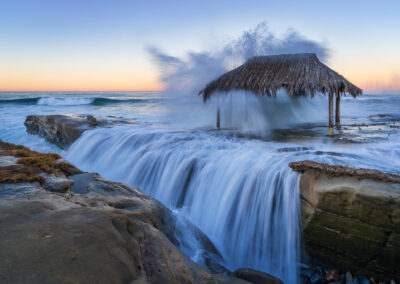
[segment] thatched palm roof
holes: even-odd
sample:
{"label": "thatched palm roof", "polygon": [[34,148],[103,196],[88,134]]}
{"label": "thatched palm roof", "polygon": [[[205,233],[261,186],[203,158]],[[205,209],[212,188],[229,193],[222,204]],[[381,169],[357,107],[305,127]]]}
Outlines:
{"label": "thatched palm roof", "polygon": [[343,95],[347,93],[355,97],[361,94],[362,90],[348,81],[341,75],[331,69],[319,61],[316,55],[311,53],[303,54],[287,54],[268,56],[262,56],[251,58],[244,64],[224,74],[210,83],[198,94],[203,96],[204,101],[207,101],[214,92],[226,92],[232,90],[244,90],[263,95],[267,94],[268,96],[275,95],[279,89],[284,88],[289,96],[310,94],[312,97],[316,93],[327,93]]}

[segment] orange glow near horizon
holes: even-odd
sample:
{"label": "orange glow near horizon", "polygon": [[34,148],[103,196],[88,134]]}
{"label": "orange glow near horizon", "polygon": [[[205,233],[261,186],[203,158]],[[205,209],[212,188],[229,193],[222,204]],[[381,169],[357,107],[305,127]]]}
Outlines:
{"label": "orange glow near horizon", "polygon": [[354,84],[362,89],[364,93],[373,92],[400,92],[400,76],[397,76],[396,74],[384,76],[377,76],[372,77],[368,76],[364,76],[360,75],[349,77],[344,76],[348,79],[349,78],[353,78],[349,80]]}
{"label": "orange glow near horizon", "polygon": [[24,74],[15,74],[9,73],[0,77],[0,92],[8,92],[51,91],[57,92],[89,91],[160,91],[164,88],[163,84],[158,81],[156,77],[149,73],[135,74],[137,72],[95,72],[86,74],[77,72],[74,74],[51,74],[51,72],[31,74],[27,72]]}
{"label": "orange glow near horizon", "polygon": [[[77,64],[67,64],[67,63],[55,65],[43,62],[40,65],[37,61],[30,64],[11,64],[11,62],[5,66],[0,66],[0,91],[5,92],[30,92],[43,92],[104,91],[164,91],[165,85],[158,80],[156,69],[146,63],[138,64],[128,64],[102,65],[96,62],[78,67]],[[327,65],[332,68],[359,87],[366,93],[371,92],[400,92],[400,75],[394,71],[396,67],[389,63],[379,65],[373,62],[370,62],[359,59],[347,60],[337,58]]]}
{"label": "orange glow near horizon", "polygon": [[[163,83],[159,82],[156,78],[148,77],[129,78],[123,77],[118,78],[114,77],[103,79],[93,77],[89,78],[58,78],[58,80],[44,76],[37,75],[28,77],[6,77],[0,78],[0,92],[86,92],[95,91],[114,92],[135,91],[152,92],[163,91],[165,87]],[[400,76],[394,75],[393,76],[384,78],[380,77],[375,79],[367,78],[360,76],[344,76],[349,80],[362,89],[364,93],[371,92],[400,92]]]}
{"label": "orange glow near horizon", "polygon": [[328,64],[328,66],[342,75],[351,82],[362,89],[364,93],[373,92],[400,92],[400,74],[398,71],[397,62],[399,62],[399,57],[394,57],[388,61],[380,60],[365,60],[365,57],[361,56],[358,58],[351,58],[347,57],[341,58],[336,57],[336,60],[333,60],[332,64]]}

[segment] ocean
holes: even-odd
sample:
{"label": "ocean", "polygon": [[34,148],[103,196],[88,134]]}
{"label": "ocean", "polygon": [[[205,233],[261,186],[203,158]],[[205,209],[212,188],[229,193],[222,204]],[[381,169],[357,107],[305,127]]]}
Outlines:
{"label": "ocean", "polygon": [[[286,283],[294,283],[298,281],[301,246],[301,232],[300,228],[298,175],[287,166],[292,161],[308,160],[359,167],[377,169],[387,172],[400,172],[400,94],[366,94],[354,99],[348,96],[342,99],[342,125],[329,137],[327,128],[328,106],[326,97],[292,99],[281,93],[277,98],[262,98],[244,93],[235,92],[228,96],[217,97],[215,101],[204,105],[200,97],[162,92],[97,92],[49,93],[28,92],[23,93],[0,93],[0,139],[10,143],[21,144],[35,150],[45,152],[56,152],[83,170],[97,172],[107,178],[136,186],[146,193],[156,198],[182,218],[182,226],[178,231],[185,231],[184,223],[188,220],[198,227],[209,237],[223,257],[223,265],[233,270],[240,267],[249,267],[268,272],[279,277]],[[96,117],[117,117],[128,120],[135,120],[135,125],[122,125],[111,128],[98,128],[87,131],[66,150],[62,150],[37,136],[25,133],[24,118],[30,114],[90,114]],[[202,264],[202,247],[189,241],[181,243],[181,249],[196,262]],[[215,131],[215,109],[218,102],[222,105],[222,130]]]}

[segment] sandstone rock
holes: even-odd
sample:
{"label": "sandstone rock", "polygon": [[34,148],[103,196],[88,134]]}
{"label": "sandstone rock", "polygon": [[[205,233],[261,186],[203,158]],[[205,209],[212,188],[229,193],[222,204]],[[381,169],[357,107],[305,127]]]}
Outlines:
{"label": "sandstone rock", "polygon": [[[181,241],[175,231],[177,220],[170,210],[157,201],[133,187],[120,183],[109,181],[94,173],[86,173],[76,170],[77,174],[66,177],[42,174],[45,179],[42,187],[39,183],[0,183],[0,283],[248,283],[226,273],[220,274],[193,262],[176,247]],[[219,266],[215,262],[220,256],[206,236],[194,226],[188,223],[196,233],[193,237],[209,249],[205,262],[211,268]],[[76,188],[72,192],[62,193],[74,180]],[[57,194],[46,190],[50,187],[57,190]]]}
{"label": "sandstone rock", "polygon": [[87,119],[89,123],[90,128],[91,127],[95,127],[98,126],[98,122],[96,118],[91,115],[87,115]]}
{"label": "sandstone rock", "polygon": [[49,115],[28,115],[24,123],[28,133],[32,134],[36,134],[44,138],[48,141],[55,144],[61,148],[65,148],[79,138],[83,131],[89,128],[89,123],[85,116],[81,116]]}
{"label": "sandstone rock", "polygon": [[28,115],[24,123],[26,127],[27,132],[31,134],[36,134],[44,138],[48,141],[58,146],[63,149],[67,148],[71,144],[80,137],[83,132],[88,129],[99,126],[104,127],[109,127],[113,125],[130,123],[128,124],[133,124],[134,122],[119,119],[115,117],[108,117],[97,119],[91,115]]}
{"label": "sandstone rock", "polygon": [[17,165],[17,160],[19,160],[15,157],[11,156],[0,156],[0,167],[6,167],[10,166]]}
{"label": "sandstone rock", "polygon": [[56,205],[57,201],[53,200],[35,200],[30,201],[14,200],[7,205],[1,204],[0,209],[0,221],[2,225],[0,248],[0,282],[5,283],[19,283],[23,282],[42,283],[129,283],[133,280],[142,279],[150,283],[234,283],[236,279],[221,275],[214,275],[192,262],[178,250],[162,232],[156,228],[152,218],[143,212],[132,212],[128,214],[124,211],[111,208],[97,208],[82,206],[73,206],[62,208]]}
{"label": "sandstone rock", "polygon": [[283,284],[283,282],[277,278],[269,274],[252,269],[246,268],[240,268],[234,272],[235,276],[241,279],[243,279],[249,282],[257,284]]}
{"label": "sandstone rock", "polygon": [[308,160],[304,161],[296,162],[291,162],[289,165],[292,169],[298,172],[303,173],[308,170],[314,170],[316,171],[332,177],[344,177],[342,176],[351,177],[355,177],[359,179],[368,179],[385,182],[392,183],[400,183],[400,174],[385,173],[381,171],[373,169],[355,168],[339,165],[330,165],[326,163],[322,163]]}
{"label": "sandstone rock", "polygon": [[355,272],[376,276],[380,279],[400,279],[400,271],[397,266],[400,261],[400,184],[397,180],[397,175],[383,173],[375,170],[353,169],[341,166],[328,166],[308,161],[304,163],[290,164],[293,168],[303,173],[300,180],[301,208],[304,237],[307,252],[315,257],[342,269],[349,269]]}
{"label": "sandstone rock", "polygon": [[52,175],[50,176],[45,176],[45,182],[43,185],[43,187],[47,190],[55,192],[65,192],[69,190],[74,182],[72,179],[68,179],[64,177],[56,177]]}
{"label": "sandstone rock", "polygon": [[38,183],[17,183],[13,184],[9,183],[0,183],[0,200],[4,198],[10,198],[19,196],[43,190],[44,189],[40,187]]}

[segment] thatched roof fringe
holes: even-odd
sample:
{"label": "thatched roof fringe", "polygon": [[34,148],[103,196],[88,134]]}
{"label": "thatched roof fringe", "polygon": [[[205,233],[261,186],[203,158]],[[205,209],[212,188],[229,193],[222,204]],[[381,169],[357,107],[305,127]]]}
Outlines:
{"label": "thatched roof fringe", "polygon": [[208,84],[199,94],[203,96],[204,101],[207,101],[213,92],[226,92],[232,90],[243,90],[250,91],[256,94],[275,96],[278,90],[284,88],[289,96],[308,95],[313,97],[315,93],[331,94],[340,95],[349,94],[355,97],[361,94],[362,90],[348,81],[341,75],[331,69],[319,61],[315,54],[284,54],[279,55],[254,57],[235,69],[226,73]]}

